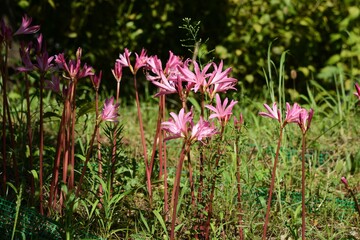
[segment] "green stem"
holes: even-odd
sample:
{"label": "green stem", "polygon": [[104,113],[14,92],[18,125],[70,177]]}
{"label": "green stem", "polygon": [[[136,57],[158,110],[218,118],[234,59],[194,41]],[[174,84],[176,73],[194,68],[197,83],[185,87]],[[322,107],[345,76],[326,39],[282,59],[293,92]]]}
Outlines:
{"label": "green stem", "polygon": [[239,235],[239,239],[242,240],[244,239],[244,235],[242,225],[242,214],[241,195],[241,173],[240,175],[241,167],[241,158],[239,152],[240,139],[239,134],[236,138],[235,148],[236,160],[237,168],[236,172],[237,186],[238,193],[237,197],[238,203],[238,222],[239,228],[238,226]]}

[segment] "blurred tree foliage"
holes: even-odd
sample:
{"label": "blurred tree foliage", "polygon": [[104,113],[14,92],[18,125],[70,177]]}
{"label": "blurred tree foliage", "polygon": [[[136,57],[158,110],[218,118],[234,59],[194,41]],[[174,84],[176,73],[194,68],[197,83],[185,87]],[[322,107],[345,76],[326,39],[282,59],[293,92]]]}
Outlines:
{"label": "blurred tree foliage", "polygon": [[88,62],[98,70],[103,69],[106,78],[112,79],[110,70],[119,53],[126,47],[133,51],[139,52],[143,47],[149,50],[149,54],[156,54],[163,59],[167,58],[169,50],[185,57],[192,57],[180,40],[186,38],[186,32],[178,27],[183,24],[182,18],[188,17],[195,21],[201,21],[199,37],[209,40],[204,43],[207,50],[216,50],[207,56],[225,59],[225,64],[232,66],[235,77],[243,81],[247,87],[260,88],[265,84],[263,69],[267,66],[266,62],[269,44],[271,43],[271,58],[277,63],[282,52],[289,50],[286,63],[287,78],[290,79],[290,70],[296,70],[297,78],[287,82],[290,87],[295,86],[298,91],[304,90],[306,80],[314,78],[331,87],[333,75],[341,71],[346,73],[346,79],[352,81],[360,75],[360,9],[357,0],[324,0],[320,1],[304,0],[297,1],[285,0],[234,0],[218,1],[214,0],[204,1],[180,0],[84,0],[80,1],[66,0],[4,0],[0,13],[8,18],[14,28],[18,26],[22,15],[26,13],[34,18],[34,22],[41,25],[50,53],[54,54],[64,51],[73,54],[78,46],[82,47]]}

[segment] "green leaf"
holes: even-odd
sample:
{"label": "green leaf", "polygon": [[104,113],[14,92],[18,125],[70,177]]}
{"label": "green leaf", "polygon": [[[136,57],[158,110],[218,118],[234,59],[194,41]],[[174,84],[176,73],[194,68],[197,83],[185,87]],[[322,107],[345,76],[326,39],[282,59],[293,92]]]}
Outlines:
{"label": "green leaf", "polygon": [[90,102],[83,104],[79,106],[80,108],[78,112],[78,116],[80,117],[88,113],[95,112],[95,102]]}
{"label": "green leaf", "polygon": [[18,2],[18,5],[19,7],[24,9],[29,7],[30,3],[29,2],[25,0],[22,0]]}
{"label": "green leaf", "polygon": [[360,9],[356,6],[350,6],[348,9],[349,14],[349,18],[352,20],[358,18],[360,14]]}
{"label": "green leaf", "polygon": [[56,8],[55,4],[53,0],[48,0],[49,5],[54,9]]}
{"label": "green leaf", "polygon": [[333,65],[337,63],[341,60],[341,58],[339,54],[336,54],[332,56],[327,60],[326,65]]}
{"label": "green leaf", "polygon": [[164,220],[160,214],[157,210],[154,210],[153,212],[156,217],[160,223],[163,229],[166,234],[167,238],[169,238],[165,222],[164,221]]}

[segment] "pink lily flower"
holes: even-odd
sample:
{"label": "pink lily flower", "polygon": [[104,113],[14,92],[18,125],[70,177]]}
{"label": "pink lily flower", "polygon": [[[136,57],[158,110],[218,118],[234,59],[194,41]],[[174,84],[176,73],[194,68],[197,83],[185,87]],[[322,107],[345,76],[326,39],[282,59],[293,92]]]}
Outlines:
{"label": "pink lily flower", "polygon": [[160,73],[163,72],[162,65],[162,63],[160,59],[156,56],[152,56],[148,58],[147,63],[147,69],[151,71],[154,75],[151,75],[151,74],[147,72],[146,75],[146,79],[150,81],[157,81],[161,79]]}
{"label": "pink lily flower", "polygon": [[284,124],[291,123],[298,123],[299,121],[299,115],[302,111],[303,109],[296,103],[294,103],[293,107],[288,103],[286,103],[286,115],[285,119]]}
{"label": "pink lily flower", "polygon": [[131,72],[134,74],[134,71],[130,61],[130,57],[131,53],[126,47],[123,54],[119,54],[119,59],[115,60],[118,62],[120,62],[123,67],[129,67]]}
{"label": "pink lily flower", "polygon": [[146,66],[147,62],[148,57],[149,58],[146,53],[146,50],[144,49],[143,48],[140,54],[140,56],[136,53],[135,52],[136,57],[135,68],[134,66],[135,75],[137,71],[142,67]]}
{"label": "pink lily flower", "polygon": [[96,74],[90,76],[90,79],[93,84],[94,87],[96,91],[98,90],[101,82],[102,76],[102,72],[101,70],[98,76],[94,75]]}
{"label": "pink lily flower", "polygon": [[196,125],[192,126],[191,133],[190,142],[197,141],[201,141],[205,138],[211,137],[216,134],[218,134],[218,132],[214,125],[215,124],[210,124],[210,122],[204,120],[203,117],[200,117],[200,119],[198,123]]}
{"label": "pink lily flower", "polygon": [[213,65],[210,63],[208,64],[201,70],[197,62],[196,61],[192,61],[192,62],[194,66],[194,72],[193,72],[189,69],[189,65],[191,61],[190,59],[186,61],[182,67],[178,67],[179,72],[182,74],[183,81],[185,81],[193,87],[194,92],[197,92],[200,88],[200,91],[204,92],[205,87],[207,84],[206,78],[211,74],[207,73],[208,69]]}
{"label": "pink lily flower", "polygon": [[20,54],[22,61],[24,65],[25,66],[18,67],[17,70],[21,72],[25,72],[32,71],[34,68],[34,66],[32,62],[31,61],[30,56],[30,52],[31,44],[27,45],[29,46],[24,46],[23,42],[21,45],[20,52]]}
{"label": "pink lily flower", "polygon": [[41,34],[40,33],[36,40],[35,46],[35,50],[37,55],[41,54],[43,46],[43,35]]}
{"label": "pink lily flower", "polygon": [[114,97],[109,98],[111,99],[106,99],[105,101],[101,115],[101,120],[106,121],[116,122],[118,121],[117,118],[119,116],[118,111],[119,104],[114,104]]}
{"label": "pink lily flower", "polygon": [[22,23],[18,30],[12,35],[16,36],[15,35],[27,34],[31,34],[35,33],[40,30],[40,26],[39,25],[31,26],[30,25],[32,21],[32,18],[25,15],[22,19]]}
{"label": "pink lily flower", "polygon": [[164,72],[166,76],[168,76],[169,79],[177,79],[177,75],[181,74],[180,73],[178,70],[178,67],[180,67],[184,64],[183,63],[180,57],[175,55],[174,55],[172,51],[169,51],[169,58],[166,64]]}
{"label": "pink lily flower", "polygon": [[305,134],[308,130],[310,127],[311,122],[314,112],[315,111],[311,108],[309,111],[309,113],[306,109],[302,109],[299,115],[299,117],[298,124],[301,129],[303,134]]}
{"label": "pink lily flower", "polygon": [[[153,84],[157,86],[160,90],[155,96],[155,97],[165,95],[176,93],[178,92],[178,89],[176,87],[177,84],[175,82],[171,81],[168,80],[165,76],[163,72],[160,72],[161,80],[161,82],[156,81],[152,81]],[[179,80],[180,82],[180,79]]]}
{"label": "pink lily flower", "polygon": [[348,188],[348,182],[346,178],[345,177],[341,177],[341,182],[346,186],[344,187]]}
{"label": "pink lily flower", "polygon": [[119,82],[120,82],[122,78],[122,66],[120,62],[116,61],[114,65],[114,69],[111,69],[112,72],[114,77],[118,83]]}
{"label": "pink lily flower", "polygon": [[40,55],[42,56],[38,55],[36,56],[37,64],[33,65],[35,66],[42,72],[44,73],[51,69],[54,66],[51,63],[54,58],[54,56],[48,57],[48,54],[45,50],[45,52]]}
{"label": "pink lily flower", "polygon": [[219,122],[221,122],[222,125],[225,126],[232,114],[232,110],[237,101],[232,100],[228,106],[228,98],[225,98],[224,102],[222,104],[219,94],[216,94],[216,107],[215,107],[211,105],[206,105],[204,106],[214,112],[209,116],[209,119],[216,118],[218,118]]}
{"label": "pink lily flower", "polygon": [[207,85],[209,86],[215,84],[226,83],[230,82],[232,83],[236,83],[237,81],[237,79],[229,77],[228,76],[232,69],[231,68],[227,68],[226,70],[222,72],[223,65],[223,61],[221,61],[218,67],[215,63],[213,63],[214,69],[214,70],[209,79]]}
{"label": "pink lily flower", "polygon": [[359,101],[360,99],[360,87],[358,83],[355,83],[356,93],[353,94],[358,97]]}
{"label": "pink lily flower", "polygon": [[184,108],[182,108],[177,116],[174,112],[169,113],[171,114],[172,119],[169,120],[161,123],[161,128],[167,132],[171,134],[172,135],[164,139],[166,141],[171,139],[182,138],[186,138],[188,135],[188,127],[189,123],[191,123],[193,118],[192,113],[192,111],[189,112],[185,114],[185,112]]}
{"label": "pink lily flower", "polygon": [[236,89],[234,86],[236,85],[236,82],[226,82],[222,83],[214,84],[210,86],[206,89],[210,96],[211,101],[213,99],[215,94],[219,92],[226,92],[231,89],[233,90],[237,90]]}
{"label": "pink lily flower", "polygon": [[77,58],[75,62],[75,60],[70,60],[67,64],[63,53],[59,54],[60,55],[55,55],[55,62],[58,64],[59,68],[65,69],[68,74],[70,79],[78,79],[86,77],[94,74],[92,71],[92,67],[88,67],[86,63],[81,69],[81,56],[82,52],[81,48],[78,48],[76,55]]}
{"label": "pink lily flower", "polygon": [[266,104],[264,104],[264,106],[268,112],[267,113],[265,112],[259,112],[259,114],[260,116],[272,118],[278,120],[279,123],[281,123],[281,113],[279,109],[278,110],[276,102],[274,102],[272,108],[271,108]]}

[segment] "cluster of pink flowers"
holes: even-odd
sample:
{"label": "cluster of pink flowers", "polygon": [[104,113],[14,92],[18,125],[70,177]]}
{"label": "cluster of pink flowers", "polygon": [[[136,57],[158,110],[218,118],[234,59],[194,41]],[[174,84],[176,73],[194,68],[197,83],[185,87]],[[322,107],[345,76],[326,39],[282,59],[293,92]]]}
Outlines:
{"label": "cluster of pink flowers", "polygon": [[164,140],[168,140],[178,138],[183,138],[189,143],[196,141],[201,141],[205,138],[210,137],[218,132],[217,131],[214,125],[207,121],[205,121],[201,116],[199,122],[194,125],[193,118],[193,110],[185,114],[185,110],[182,108],[177,116],[174,112],[170,113],[172,118],[168,121],[162,122],[162,128],[166,131],[171,134],[171,135]]}
{"label": "cluster of pink flowers", "polygon": [[[28,72],[36,70],[42,75],[47,77],[47,72],[51,73],[51,77],[50,80],[45,80],[45,88],[53,91],[57,93],[62,93],[65,97],[67,94],[68,86],[64,85],[62,91],[61,91],[59,74],[57,74],[58,70],[62,71],[66,74],[61,75],[72,81],[87,77],[90,77],[95,89],[98,89],[101,81],[102,72],[98,76],[94,75],[93,68],[86,65],[88,64],[81,65],[82,48],[78,48],[76,55],[76,60],[72,60],[66,61],[63,53],[53,56],[49,56],[44,43],[42,34],[39,34],[34,43],[30,42],[27,44],[21,42],[20,54],[23,64],[23,66],[17,68],[18,71],[23,72]],[[37,33],[40,29],[40,25],[31,25],[33,19],[25,15],[22,19],[22,25],[13,33],[12,29],[5,24],[4,20],[1,20],[0,25],[0,42],[3,42],[11,46],[12,38],[13,36]],[[117,121],[118,113],[118,105],[113,103],[113,97],[105,101],[101,117],[101,120],[108,121]],[[121,79],[121,72],[116,71],[116,76],[120,75]],[[31,60],[33,55],[35,59],[34,61]]]}
{"label": "cluster of pink flowers", "polygon": [[280,109],[278,109],[276,102],[274,102],[272,108],[266,104],[264,104],[265,109],[266,107],[267,112],[260,112],[259,115],[266,117],[272,118],[277,120],[283,128],[284,127],[289,123],[297,123],[304,134],[307,132],[310,127],[311,122],[314,112],[315,111],[311,108],[309,111],[303,108],[302,108],[296,103],[292,106],[288,103],[286,103],[286,110],[285,119],[283,120],[282,118]]}
{"label": "cluster of pink flowers", "polygon": [[[235,86],[238,80],[228,76],[231,71],[231,67],[223,70],[223,61],[218,65],[212,62],[207,64],[201,69],[198,63],[190,59],[183,60],[178,56],[169,51],[169,57],[164,68],[161,60],[156,56],[148,56],[144,48],[139,55],[135,53],[136,58],[135,65],[132,65],[130,60],[131,52],[126,48],[124,53],[119,55],[119,59],[116,60],[115,66],[112,71],[114,76],[117,80],[121,79],[122,71],[122,67],[128,67],[135,76],[140,68],[144,68],[146,75],[146,79],[158,87],[158,92],[155,97],[172,94],[178,94],[180,99],[185,102],[190,92],[205,94],[209,95],[210,101],[216,98],[216,106],[206,105],[205,107],[214,112],[210,115],[209,119],[217,118],[224,127],[232,115],[232,109],[237,102],[232,100],[229,104],[227,97],[222,104],[219,93],[232,89],[236,90]],[[177,114],[173,112],[169,114],[173,118],[162,123],[162,128],[168,132],[170,136],[166,140],[177,138],[184,138],[190,142],[197,140],[202,142],[202,139],[218,133],[214,124],[206,120],[202,116],[196,125],[193,121],[193,109],[186,113],[184,108]]]}
{"label": "cluster of pink flowers", "polygon": [[[228,68],[223,71],[223,61],[218,66],[214,63],[209,63],[201,70],[197,62],[190,59],[183,61],[180,57],[175,55],[170,51],[169,54],[169,58],[164,69],[160,59],[156,56],[147,56],[146,50],[142,50],[140,55],[136,54],[136,61],[134,66],[132,65],[130,60],[131,52],[127,49],[125,49],[124,53],[119,55],[119,59],[116,60],[117,69],[119,69],[119,63],[121,67],[128,67],[133,74],[136,74],[140,68],[144,67],[146,71],[146,78],[159,88],[159,92],[154,96],[158,96],[179,93],[181,100],[188,95],[189,91],[207,93],[212,100],[217,92],[226,92],[227,90],[234,89],[237,82],[237,80],[228,76],[232,68]],[[190,70],[193,64],[194,71]],[[115,69],[113,72],[114,76],[119,76],[115,74]],[[117,72],[122,72],[118,70]]]}

